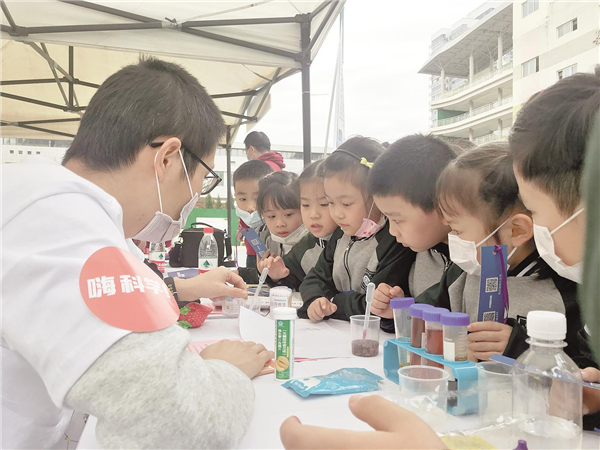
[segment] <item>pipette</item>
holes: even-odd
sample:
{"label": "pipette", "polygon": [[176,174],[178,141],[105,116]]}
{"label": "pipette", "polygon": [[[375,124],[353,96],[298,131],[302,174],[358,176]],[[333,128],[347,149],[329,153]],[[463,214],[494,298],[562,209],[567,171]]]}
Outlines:
{"label": "pipette", "polygon": [[268,275],[269,270],[268,267],[265,267],[262,272],[259,281],[258,285],[256,289],[250,306],[250,310],[254,312],[260,312],[260,305],[259,294]]}
{"label": "pipette", "polygon": [[375,284],[370,282],[367,286],[366,295],[366,309],[364,325],[363,334],[362,339],[365,340],[367,336],[368,326],[370,318],[370,311],[375,289]]}

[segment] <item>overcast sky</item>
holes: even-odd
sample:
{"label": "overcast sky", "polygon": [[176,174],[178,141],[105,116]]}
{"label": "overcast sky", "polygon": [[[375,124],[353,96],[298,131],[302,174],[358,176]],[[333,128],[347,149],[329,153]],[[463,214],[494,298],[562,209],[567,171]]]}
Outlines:
{"label": "overcast sky", "polygon": [[[346,138],[356,134],[374,137],[382,141],[392,141],[405,135],[417,132],[427,132],[429,115],[428,96],[429,76],[417,73],[428,58],[431,35],[441,28],[449,27],[485,1],[477,0],[348,0],[345,7],[345,48],[344,71]],[[263,131],[269,136],[274,148],[279,144],[302,145],[301,78],[298,73],[273,87],[271,110],[253,129]],[[312,146],[324,146],[328,110],[337,53],[339,25],[336,21],[311,68],[312,114]],[[242,126],[236,140],[242,142],[246,132]]]}

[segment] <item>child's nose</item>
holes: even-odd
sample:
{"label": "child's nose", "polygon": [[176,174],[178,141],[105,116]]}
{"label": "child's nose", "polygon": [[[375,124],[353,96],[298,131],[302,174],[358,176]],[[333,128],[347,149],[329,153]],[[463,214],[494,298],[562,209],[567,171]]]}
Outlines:
{"label": "child's nose", "polygon": [[309,214],[311,219],[316,219],[320,218],[320,211],[317,209],[315,208],[310,210],[310,214]]}
{"label": "child's nose", "polygon": [[248,212],[251,213],[255,212],[257,207],[256,202],[250,201],[248,203]]}

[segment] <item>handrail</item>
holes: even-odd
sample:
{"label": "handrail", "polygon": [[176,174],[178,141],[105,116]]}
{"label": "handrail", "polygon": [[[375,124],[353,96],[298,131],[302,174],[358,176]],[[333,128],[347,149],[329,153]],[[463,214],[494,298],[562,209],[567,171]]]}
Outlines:
{"label": "handrail", "polygon": [[507,97],[501,99],[501,100],[489,103],[475,109],[471,112],[466,112],[462,114],[448,118],[439,120],[433,120],[430,127],[434,128],[444,126],[460,122],[500,107],[512,102],[512,95]]}

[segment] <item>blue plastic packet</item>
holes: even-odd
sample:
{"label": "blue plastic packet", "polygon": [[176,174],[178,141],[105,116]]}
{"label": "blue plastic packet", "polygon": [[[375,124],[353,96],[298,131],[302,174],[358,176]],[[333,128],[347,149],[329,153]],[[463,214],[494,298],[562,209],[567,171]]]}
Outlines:
{"label": "blue plastic packet", "polygon": [[293,390],[302,397],[307,397],[311,395],[332,395],[357,393],[375,391],[380,389],[379,383],[383,378],[363,368],[344,368],[326,375],[317,376],[308,378],[289,380],[281,386]]}

